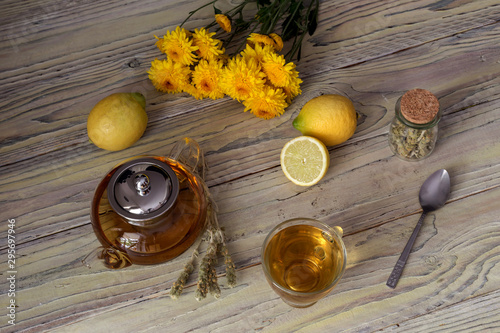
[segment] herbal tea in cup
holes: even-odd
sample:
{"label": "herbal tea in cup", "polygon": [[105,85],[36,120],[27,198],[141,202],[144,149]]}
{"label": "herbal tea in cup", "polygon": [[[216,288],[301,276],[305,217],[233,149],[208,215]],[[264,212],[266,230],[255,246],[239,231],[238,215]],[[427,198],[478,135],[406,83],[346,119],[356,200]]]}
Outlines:
{"label": "herbal tea in cup", "polygon": [[307,307],[312,305],[329,293],[339,281],[343,274],[346,264],[346,250],[342,238],[342,229],[338,227],[331,227],[316,220],[305,218],[299,218],[286,221],[278,225],[269,233],[264,242],[261,255],[262,259],[262,266],[267,280],[276,293],[288,304],[294,307]]}

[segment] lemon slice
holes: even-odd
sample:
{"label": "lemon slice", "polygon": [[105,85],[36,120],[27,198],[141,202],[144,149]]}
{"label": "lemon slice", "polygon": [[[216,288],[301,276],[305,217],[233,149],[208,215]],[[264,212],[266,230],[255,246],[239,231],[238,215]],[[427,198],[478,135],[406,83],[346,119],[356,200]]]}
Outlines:
{"label": "lemon slice", "polygon": [[285,144],[281,152],[280,160],[282,169],[287,178],[297,185],[304,186],[310,186],[319,182],[327,172],[330,160],[328,151],[325,145],[319,140],[313,137],[307,136],[301,136],[291,140]]}

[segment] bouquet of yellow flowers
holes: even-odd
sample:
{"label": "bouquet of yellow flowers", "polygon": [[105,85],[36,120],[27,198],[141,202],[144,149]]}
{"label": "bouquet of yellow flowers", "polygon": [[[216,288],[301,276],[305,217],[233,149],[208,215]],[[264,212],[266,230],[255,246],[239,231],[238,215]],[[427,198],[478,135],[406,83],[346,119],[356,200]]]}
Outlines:
{"label": "bouquet of yellow flowers", "polygon": [[[226,54],[223,41],[214,37],[217,32],[210,32],[208,27],[196,29],[192,33],[180,25],[173,31],[169,31],[161,38],[155,36],[157,40],[156,47],[167,56],[164,60],[154,59],[148,73],[150,79],[157,90],[169,93],[185,92],[198,99],[208,98],[215,99],[222,98],[226,95],[242,103],[245,107],[244,111],[248,111],[260,118],[270,119],[281,115],[294,98],[301,93],[300,86],[302,82],[294,62],[287,62],[284,55],[278,54],[283,48],[283,39],[277,33],[251,33],[246,40],[244,49],[231,57]],[[231,32],[231,19],[214,7],[215,11],[215,22],[227,33]],[[266,24],[259,15],[269,14],[269,7],[263,6],[254,19],[259,24]],[[241,17],[236,25],[237,31],[248,26],[248,22],[243,22]],[[299,32],[295,31],[290,32],[289,23],[283,29],[288,35]],[[292,0],[275,0],[275,2],[296,3]],[[298,9],[290,6],[289,10],[296,14]],[[240,5],[238,9],[240,16],[244,6]],[[311,17],[311,6],[307,12],[307,17]]]}

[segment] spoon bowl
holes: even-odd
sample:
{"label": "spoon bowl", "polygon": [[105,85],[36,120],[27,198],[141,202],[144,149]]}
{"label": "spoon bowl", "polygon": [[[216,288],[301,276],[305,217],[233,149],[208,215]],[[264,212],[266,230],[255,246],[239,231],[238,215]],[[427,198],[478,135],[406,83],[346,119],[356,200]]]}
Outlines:
{"label": "spoon bowl", "polygon": [[419,201],[422,208],[423,212],[408,241],[391,274],[386,284],[393,289],[398,282],[420,229],[427,214],[440,208],[445,204],[450,194],[450,190],[451,186],[450,181],[450,177],[448,173],[445,169],[440,169],[429,176],[422,185],[419,194]]}
{"label": "spoon bowl", "polygon": [[442,207],[446,202],[450,194],[450,189],[451,185],[450,181],[450,177],[448,173],[445,169],[440,169],[429,176],[426,180],[421,187],[419,194],[419,201],[422,208],[425,212],[430,212],[438,209]]}

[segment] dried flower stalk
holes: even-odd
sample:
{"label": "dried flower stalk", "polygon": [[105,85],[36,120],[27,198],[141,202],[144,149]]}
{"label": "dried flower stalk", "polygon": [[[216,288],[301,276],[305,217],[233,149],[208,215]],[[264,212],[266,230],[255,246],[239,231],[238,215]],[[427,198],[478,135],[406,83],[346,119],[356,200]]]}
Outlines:
{"label": "dried flower stalk", "polygon": [[191,273],[193,272],[194,268],[194,262],[195,258],[197,258],[199,254],[198,249],[196,248],[191,256],[189,261],[185,264],[183,272],[180,275],[178,279],[172,286],[170,290],[170,295],[172,299],[176,299],[180,296],[187,281]]}
{"label": "dried flower stalk", "polygon": [[196,296],[195,296],[198,301],[200,301],[205,298],[211,287],[213,279],[217,279],[213,265],[215,263],[217,250],[217,243],[213,231],[209,227],[210,238],[208,247],[205,255],[200,265],[198,276],[198,280]]}
{"label": "dried flower stalk", "polygon": [[200,263],[198,274],[197,289],[195,294],[195,298],[200,301],[206,297],[208,293],[212,294],[215,298],[220,298],[221,292],[216,271],[217,258],[218,254],[223,255],[226,268],[226,277],[229,287],[233,288],[236,284],[235,266],[230,256],[225,242],[223,233],[219,225],[216,212],[216,205],[208,193],[208,189],[205,185],[205,190],[207,194],[209,202],[207,212],[207,228],[204,236],[201,240],[177,281],[173,285],[170,291],[170,295],[172,299],[177,299],[180,295],[190,275],[194,269],[194,261],[198,256],[198,248],[202,241],[209,241],[206,252]]}
{"label": "dried flower stalk", "polygon": [[226,269],[226,277],[227,283],[230,288],[232,288],[236,286],[236,275],[235,266],[232,260],[228,250],[226,244],[223,244],[221,248],[221,254],[224,256]]}

